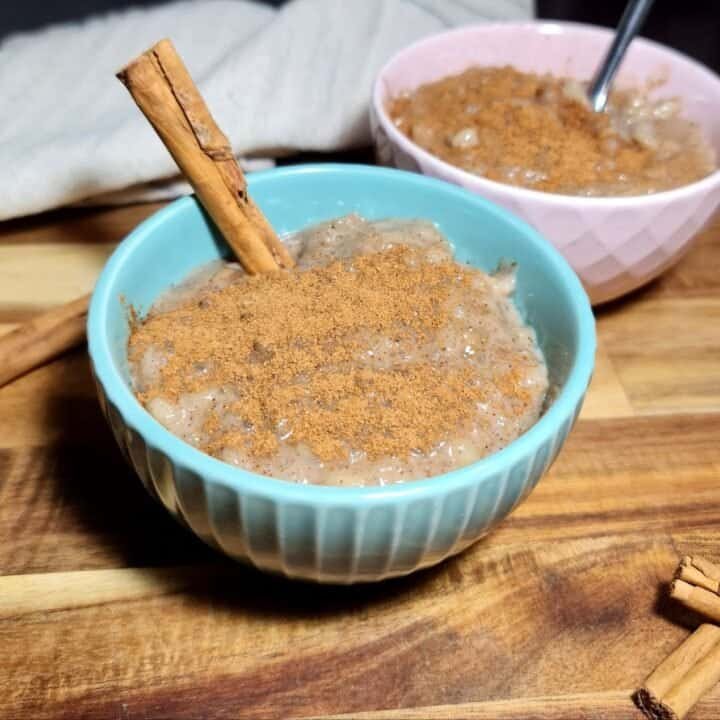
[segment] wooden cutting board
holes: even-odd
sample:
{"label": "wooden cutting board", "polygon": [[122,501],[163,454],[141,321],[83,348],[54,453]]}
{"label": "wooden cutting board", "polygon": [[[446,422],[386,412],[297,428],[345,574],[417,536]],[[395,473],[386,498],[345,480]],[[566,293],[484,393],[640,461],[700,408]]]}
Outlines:
{"label": "wooden cutting board", "polygon": [[[96,403],[84,350],[79,350],[0,390],[0,718],[202,718],[337,717],[398,720],[402,718],[594,718],[605,720],[640,717],[629,696],[654,666],[685,637],[697,619],[665,599],[665,587],[680,556],[693,552],[720,560],[720,224],[714,225],[675,269],[647,288],[598,312],[599,349],[597,370],[582,417],[555,466],[530,497],[495,532],[456,559],[405,579],[364,587],[334,588],[289,583],[231,563],[196,540],[150,499],[120,457]],[[158,206],[144,205],[123,209],[66,211],[0,226],[0,330],[88,290],[116,241]],[[720,687],[694,709],[691,718],[720,718]]]}

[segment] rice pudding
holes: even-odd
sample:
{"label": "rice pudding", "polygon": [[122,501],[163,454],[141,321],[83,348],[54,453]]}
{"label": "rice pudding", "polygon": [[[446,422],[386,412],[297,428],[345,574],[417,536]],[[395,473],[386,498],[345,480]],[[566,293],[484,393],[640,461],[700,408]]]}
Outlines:
{"label": "rice pudding", "polygon": [[395,125],[414,142],[440,158],[464,170],[500,182],[552,193],[588,196],[628,196],[649,194],[678,187],[705,177],[716,169],[715,153],[696,125],[684,117],[679,99],[650,97],[649,90],[625,89],[612,91],[605,113],[593,113],[586,98],[586,84],[572,79],[526,73],[507,67],[473,67],[460,74],[422,85],[412,92],[394,97],[387,108]]}
{"label": "rice pudding", "polygon": [[127,348],[134,391],[147,410],[172,433],[212,456],[254,472],[299,483],[338,485],[380,485],[434,476],[468,464],[502,448],[534,424],[542,412],[548,388],[547,370],[532,329],[524,324],[512,300],[515,272],[505,267],[490,275],[454,261],[448,242],[431,222],[398,220],[371,222],[353,214],[309,229],[284,240],[297,264],[295,270],[248,277],[235,263],[213,262],[161,297],[143,320],[134,321]]}

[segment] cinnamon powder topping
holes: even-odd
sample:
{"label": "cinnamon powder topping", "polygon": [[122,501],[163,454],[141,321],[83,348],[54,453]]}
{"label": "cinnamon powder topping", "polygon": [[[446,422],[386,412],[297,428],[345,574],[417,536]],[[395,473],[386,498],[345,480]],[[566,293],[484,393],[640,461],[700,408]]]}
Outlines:
{"label": "cinnamon powder topping", "polygon": [[[425,453],[476,415],[485,392],[471,363],[449,363],[418,352],[448,321],[447,300],[454,287],[472,287],[474,293],[489,292],[477,279],[483,274],[449,260],[430,262],[421,250],[399,246],[306,270],[250,276],[168,312],[152,315],[134,327],[129,343],[129,360],[136,363],[149,348],[158,348],[167,355],[156,385],[139,389],[138,396],[145,405],[156,397],[175,401],[180,395],[228,386],[235,392],[224,407],[216,407],[207,414],[202,431],[211,439],[203,449],[215,455],[230,446],[254,457],[270,457],[278,448],[278,437],[286,428],[291,434],[283,442],[306,445],[324,462],[345,458],[350,450],[363,450],[370,459],[391,455],[404,456],[415,450]],[[527,393],[519,388],[519,379],[505,369],[498,371],[498,383],[517,397],[519,408],[527,399]],[[372,348],[382,346],[384,359],[390,344],[392,361],[377,362]],[[413,349],[413,360],[406,355],[408,346]],[[237,421],[228,426],[228,415]]]}
{"label": "cinnamon powder topping", "polygon": [[[666,102],[664,108],[657,107],[640,93],[616,92],[611,98],[611,112],[594,113],[588,105],[580,83],[568,79],[522,72],[508,66],[471,68],[462,73],[420,86],[416,91],[394,98],[387,109],[396,125],[414,141],[450,163],[493,180],[544,191],[574,194],[587,189],[592,194],[640,194],[685,184],[712,172],[715,163],[696,126],[673,116],[679,111]],[[626,129],[619,131],[613,124],[613,113]],[[666,142],[661,136],[665,131],[674,137]],[[647,118],[638,116],[643,102]]]}

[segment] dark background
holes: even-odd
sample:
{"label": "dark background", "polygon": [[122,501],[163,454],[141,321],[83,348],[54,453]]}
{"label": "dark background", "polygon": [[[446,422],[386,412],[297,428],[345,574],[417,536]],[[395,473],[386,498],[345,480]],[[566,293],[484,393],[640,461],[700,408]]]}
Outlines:
{"label": "dark background", "polygon": [[[676,48],[698,59],[716,71],[720,71],[720,4],[715,0],[657,0],[641,34]],[[45,0],[0,0],[0,38],[17,31],[37,29],[51,23],[84,18],[90,15],[127,7],[160,4],[159,0],[63,0],[56,2]],[[611,26],[615,25],[625,5],[625,0],[536,0],[538,16],[542,18],[562,19]],[[280,5],[285,0],[261,0],[269,4]],[[364,0],[336,0],[340,2],[355,2]]]}

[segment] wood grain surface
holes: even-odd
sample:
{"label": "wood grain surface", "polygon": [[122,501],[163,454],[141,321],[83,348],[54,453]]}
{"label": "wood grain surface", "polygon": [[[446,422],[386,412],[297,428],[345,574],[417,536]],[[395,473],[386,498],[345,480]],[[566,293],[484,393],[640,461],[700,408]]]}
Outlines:
{"label": "wood grain surface", "polygon": [[[233,564],[203,545],[151,500],[121,458],[97,407],[84,350],[78,350],[0,390],[0,718],[218,719],[222,718],[503,719],[523,720],[639,718],[629,696],[642,680],[686,636],[698,619],[665,599],[665,588],[680,555],[692,552],[720,560],[720,224],[713,225],[677,267],[651,286],[597,311],[600,346],[597,371],[581,419],[550,474],[498,530],[459,557],[405,579],[367,586],[338,588],[291,583]],[[0,225],[0,332],[44,309],[88,291],[115,242],[158,206],[142,205],[122,209],[65,211]],[[720,717],[720,689],[713,690],[690,714],[693,719]]]}

